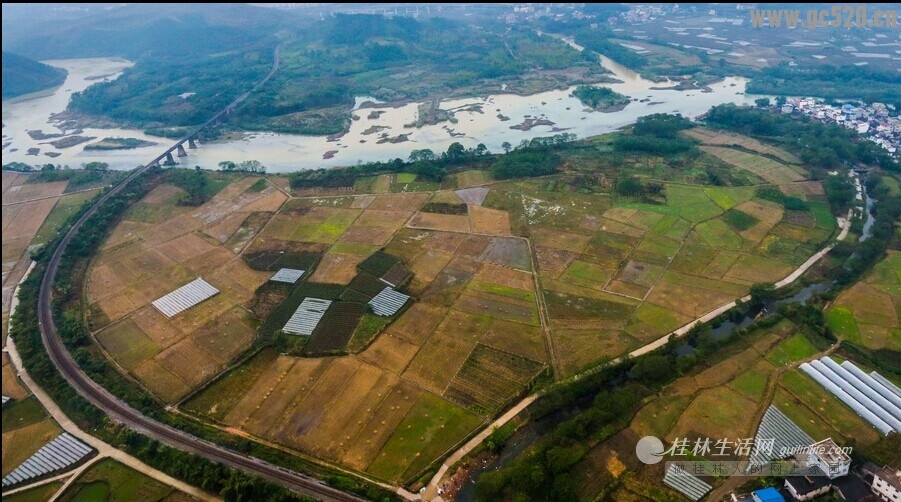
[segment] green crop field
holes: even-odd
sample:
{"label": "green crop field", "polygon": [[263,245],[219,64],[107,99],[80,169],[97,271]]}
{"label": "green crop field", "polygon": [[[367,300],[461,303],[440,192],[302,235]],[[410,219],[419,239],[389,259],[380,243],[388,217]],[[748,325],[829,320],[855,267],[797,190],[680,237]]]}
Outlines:
{"label": "green crop field", "polygon": [[111,502],[127,502],[139,500],[164,500],[175,492],[175,489],[120,463],[110,459],[105,459],[92,466],[77,479],[62,495],[59,500],[70,502],[91,502],[101,500]]}

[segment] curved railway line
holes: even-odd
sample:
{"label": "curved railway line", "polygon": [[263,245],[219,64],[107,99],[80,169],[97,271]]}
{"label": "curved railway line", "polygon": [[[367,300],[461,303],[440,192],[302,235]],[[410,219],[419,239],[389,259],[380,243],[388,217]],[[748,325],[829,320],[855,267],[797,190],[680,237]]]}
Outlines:
{"label": "curved railway line", "polygon": [[212,118],[184,137],[168,150],[152,161],[136,169],[127,177],[93,204],[68,231],[58,245],[48,263],[41,281],[38,302],[39,324],[43,343],[52,361],[69,384],[82,396],[95,406],[101,409],[112,419],[174,448],[194,454],[269,480],[294,491],[326,501],[356,501],[365,500],[353,495],[333,488],[313,477],[291,471],[264,461],[232,451],[147,417],[115,396],[91,379],[77,364],[60,339],[52,314],[52,290],[58,268],[67,246],[89,218],[111,197],[118,193],[130,182],[202,130],[232,110],[252,92],[264,84],[278,70],[280,45],[274,49],[274,63],[269,73],[249,91],[242,94]]}

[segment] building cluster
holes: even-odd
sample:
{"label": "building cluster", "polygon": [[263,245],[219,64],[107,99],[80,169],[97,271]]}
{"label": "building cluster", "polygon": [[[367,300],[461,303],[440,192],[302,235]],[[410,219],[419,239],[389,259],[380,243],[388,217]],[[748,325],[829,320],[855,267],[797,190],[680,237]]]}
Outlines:
{"label": "building cluster", "polygon": [[790,98],[781,107],[781,112],[789,114],[796,113],[807,115],[813,119],[828,124],[836,124],[855,131],[863,137],[886,149],[895,159],[901,157],[901,114],[896,110],[892,111],[885,104],[876,102],[863,106],[857,106],[847,103],[840,106],[836,106],[817,101],[813,98]]}
{"label": "building cluster", "polygon": [[810,501],[833,492],[842,500],[864,502],[897,502],[901,501],[901,472],[887,467],[879,467],[872,464],[866,464],[855,472],[851,470],[851,457],[830,438],[811,445],[806,452],[796,455],[794,460],[806,466],[803,474],[785,478],[782,488],[770,487],[758,490],[743,496],[733,495],[733,501],[767,502]]}

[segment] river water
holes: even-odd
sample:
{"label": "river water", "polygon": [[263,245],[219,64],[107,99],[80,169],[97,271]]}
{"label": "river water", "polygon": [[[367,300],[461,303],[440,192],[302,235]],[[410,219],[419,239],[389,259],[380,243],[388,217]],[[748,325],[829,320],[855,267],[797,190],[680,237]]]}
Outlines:
{"label": "river water", "polygon": [[[305,136],[263,132],[247,134],[241,139],[205,144],[180,161],[185,165],[213,169],[223,160],[240,161],[253,159],[262,162],[269,172],[286,172],[398,158],[407,159],[411,150],[428,148],[440,153],[455,141],[469,148],[484,143],[491,152],[500,152],[505,141],[517,146],[522,140],[566,131],[582,138],[612,131],[634,122],[639,117],[654,113],[680,113],[691,118],[703,114],[712,106],[724,103],[753,104],[753,98],[744,95],[746,79],[732,76],[710,86],[710,93],[698,90],[680,91],[662,88],[674,84],[653,82],[642,78],[634,72],[603,57],[601,62],[621,83],[603,84],[634,99],[621,112],[605,113],[588,110],[571,94],[573,89],[549,91],[529,96],[499,93],[476,98],[441,101],[440,106],[444,110],[480,105],[481,111],[456,111],[457,124],[447,122],[415,128],[403,127],[415,121],[419,102],[394,108],[383,104],[356,110],[349,132],[339,139],[330,141],[324,136]],[[65,109],[71,95],[98,81],[94,77],[106,75],[114,79],[133,63],[113,58],[44,61],[67,70],[69,74],[64,84],[55,89],[3,101],[3,163],[18,161],[33,165],[49,162],[77,167],[86,162],[103,161],[115,169],[130,169],[153,158],[170,146],[172,140],[146,136],[139,130],[116,129],[87,129],[79,135],[97,137],[130,137],[155,141],[160,145],[129,150],[83,151],[84,144],[58,149],[42,140],[30,139],[27,130],[41,130],[45,133],[60,133],[50,122],[51,115]],[[541,125],[525,131],[510,128],[528,118],[548,120],[555,125]],[[407,133],[408,142],[377,144],[380,133],[393,137]],[[40,148],[38,155],[27,155],[28,148]],[[364,134],[373,127],[381,127],[377,133]],[[322,157],[328,152],[334,152],[329,160]],[[60,154],[54,158],[46,156],[48,152]]]}

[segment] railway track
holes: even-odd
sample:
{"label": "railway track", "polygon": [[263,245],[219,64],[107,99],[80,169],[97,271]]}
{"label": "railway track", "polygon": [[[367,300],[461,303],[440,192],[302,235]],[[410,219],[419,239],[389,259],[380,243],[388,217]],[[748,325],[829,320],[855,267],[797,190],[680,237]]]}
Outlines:
{"label": "railway track", "polygon": [[358,501],[364,500],[355,495],[332,488],[316,478],[292,471],[253,457],[241,454],[199,438],[147,417],[115,396],[91,379],[77,364],[62,342],[52,315],[52,300],[53,286],[61,260],[69,243],[92,215],[109,199],[118,193],[130,182],[189,139],[230,111],[251,92],[264,84],[278,70],[280,45],[275,48],[273,69],[251,90],[240,96],[209,120],[157,158],[133,171],[129,176],[95,202],[68,231],[51,256],[41,281],[38,302],[39,324],[43,343],[52,361],[69,384],[83,397],[102,410],[113,420],[129,427],[134,430],[179,450],[195,454],[238,470],[261,477],[297,492],[329,502]]}

